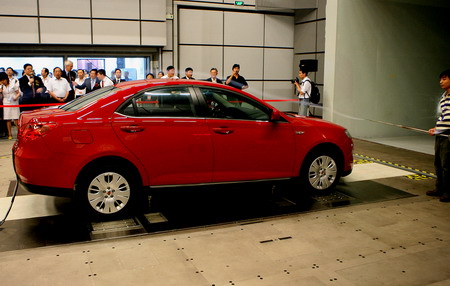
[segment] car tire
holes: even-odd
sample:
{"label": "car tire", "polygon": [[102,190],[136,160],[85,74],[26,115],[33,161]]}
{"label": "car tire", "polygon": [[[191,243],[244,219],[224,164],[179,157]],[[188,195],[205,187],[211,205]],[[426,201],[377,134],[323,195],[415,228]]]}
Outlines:
{"label": "car tire", "polygon": [[312,152],[306,156],[301,169],[300,176],[300,183],[302,188],[314,195],[321,195],[326,194],[333,190],[339,181],[342,172],[342,168],[337,155],[334,152],[321,149]]}
{"label": "car tire", "polygon": [[93,166],[81,174],[79,183],[77,184],[76,191],[77,200],[88,217],[92,219],[96,219],[105,220],[121,218],[140,210],[137,203],[144,201],[142,189],[139,178],[130,171],[118,165],[112,164],[106,165],[97,165]]}

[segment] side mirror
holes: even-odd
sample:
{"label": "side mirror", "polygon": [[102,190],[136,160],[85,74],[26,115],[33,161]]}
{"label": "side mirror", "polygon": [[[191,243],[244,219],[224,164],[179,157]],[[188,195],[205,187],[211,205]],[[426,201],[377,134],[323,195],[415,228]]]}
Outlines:
{"label": "side mirror", "polygon": [[276,121],[280,120],[281,116],[280,113],[281,112],[275,109],[273,109],[271,113],[270,121]]}

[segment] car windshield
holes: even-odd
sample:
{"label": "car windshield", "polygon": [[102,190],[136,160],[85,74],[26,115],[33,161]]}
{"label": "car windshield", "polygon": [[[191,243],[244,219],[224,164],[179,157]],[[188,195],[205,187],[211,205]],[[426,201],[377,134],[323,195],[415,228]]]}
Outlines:
{"label": "car windshield", "polygon": [[115,92],[119,89],[113,86],[109,86],[94,91],[89,93],[70,102],[60,107],[62,110],[67,111],[74,111],[78,110],[95,101],[103,97],[105,97]]}

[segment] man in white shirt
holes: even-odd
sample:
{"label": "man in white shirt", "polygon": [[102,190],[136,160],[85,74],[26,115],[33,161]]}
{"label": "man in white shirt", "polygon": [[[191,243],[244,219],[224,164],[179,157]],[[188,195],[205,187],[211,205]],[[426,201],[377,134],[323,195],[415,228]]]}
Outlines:
{"label": "man in white shirt", "polygon": [[75,83],[77,84],[73,84],[73,85],[75,89],[75,98],[82,96],[86,94],[86,87],[83,89],[77,89],[76,86],[80,86],[83,85],[86,79],[85,75],[85,71],[82,69],[78,69],[77,72],[77,78],[75,79]]}
{"label": "man in white shirt", "polygon": [[62,77],[66,79],[68,82],[71,88],[71,89],[69,92],[68,100],[70,101],[74,99],[74,95],[75,95],[73,87],[73,82],[76,78],[77,76],[75,71],[73,71],[73,62],[69,60],[66,60],[64,64],[65,66],[64,72],[63,70],[62,73]]}
{"label": "man in white shirt", "polygon": [[52,79],[49,75],[49,70],[47,68],[43,68],[41,71],[41,75],[40,77],[42,80],[45,86],[48,88],[50,80],[52,80]]}
{"label": "man in white shirt", "polygon": [[298,97],[300,101],[299,111],[299,115],[307,116],[309,108],[311,91],[312,91],[311,81],[308,77],[308,71],[305,71],[299,70],[299,76],[301,80],[300,84],[297,79],[294,83],[296,85],[298,92],[299,92]]}
{"label": "man in white shirt", "polygon": [[57,67],[55,67],[53,71],[54,79],[49,82],[49,86],[48,91],[50,95],[52,100],[58,103],[62,103],[66,102],[69,95],[70,90],[72,90],[68,82],[65,78],[62,77],[62,72],[61,68]]}
{"label": "man in white shirt", "polygon": [[54,79],[53,78],[49,76],[49,69],[44,67],[41,71],[41,76],[39,77],[43,80],[42,81],[47,89],[44,94],[43,97],[43,101],[47,102],[51,97],[49,94],[48,89],[50,85],[50,81]]}
{"label": "man in white shirt", "polygon": [[100,69],[98,70],[98,74],[97,76],[100,81],[101,88],[102,87],[111,86],[115,84],[106,76],[106,71],[104,69]]}
{"label": "man in white shirt", "polygon": [[179,79],[179,77],[175,76],[175,70],[174,66],[168,66],[167,69],[167,73],[166,75],[161,78],[163,79]]}

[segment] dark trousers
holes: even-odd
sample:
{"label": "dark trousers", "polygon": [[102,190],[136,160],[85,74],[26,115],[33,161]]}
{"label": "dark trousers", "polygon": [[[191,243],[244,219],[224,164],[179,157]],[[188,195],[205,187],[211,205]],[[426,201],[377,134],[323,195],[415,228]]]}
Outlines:
{"label": "dark trousers", "polygon": [[[66,101],[64,102],[67,102],[72,101],[75,97],[75,93],[73,89],[69,91],[69,94]],[[72,88],[72,85],[71,86]]]}
{"label": "dark trousers", "polygon": [[[33,97],[21,97],[19,100],[19,104],[22,105],[44,104],[49,103],[54,103],[52,99],[48,93],[40,93],[42,94],[37,94]],[[42,106],[33,106],[29,107],[25,106],[24,107],[20,107],[20,111],[29,111],[42,108]]]}
{"label": "dark trousers", "polygon": [[0,108],[0,137],[6,137],[8,133],[7,128],[6,121],[1,119],[3,119],[3,108]]}
{"label": "dark trousers", "polygon": [[446,195],[450,195],[450,141],[448,137],[440,136],[436,136],[435,145],[435,167],[437,179],[436,182],[436,191]]}
{"label": "dark trousers", "polygon": [[[29,105],[38,103],[36,99],[37,98],[29,97],[20,97],[19,102],[20,105]],[[24,107],[20,107],[20,112],[34,110],[34,109],[38,109],[38,107],[32,107],[22,106]]]}

